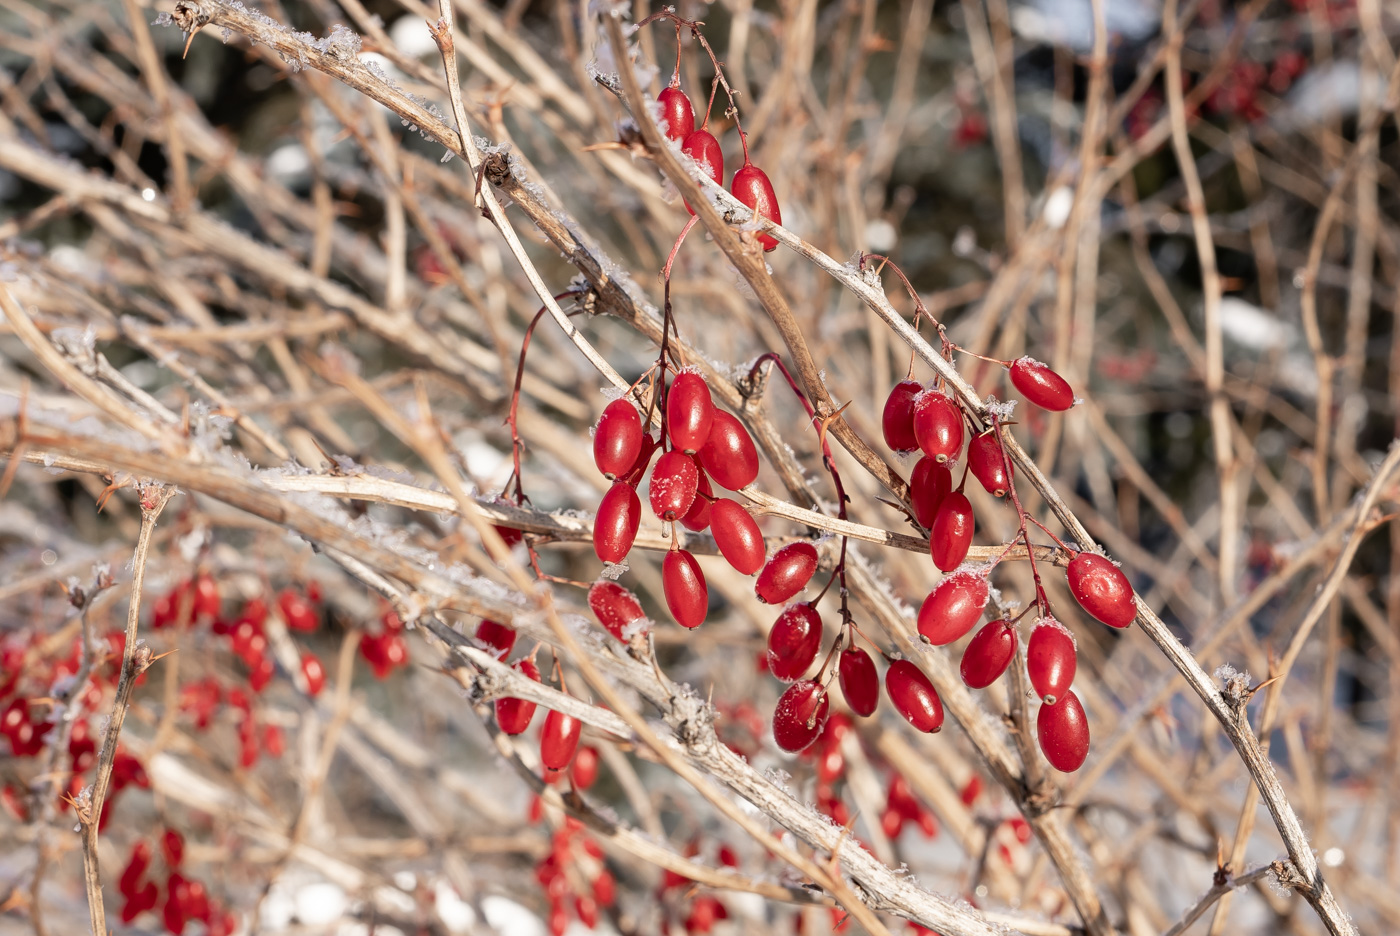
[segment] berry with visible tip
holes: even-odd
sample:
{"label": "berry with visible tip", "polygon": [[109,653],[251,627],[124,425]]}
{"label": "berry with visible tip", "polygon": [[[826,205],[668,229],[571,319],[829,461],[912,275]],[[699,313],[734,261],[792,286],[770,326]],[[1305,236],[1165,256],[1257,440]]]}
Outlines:
{"label": "berry with visible tip", "polygon": [[702,532],[710,527],[712,516],[713,490],[706,472],[703,467],[698,470],[698,480],[697,493],[689,510],[680,520],[681,524],[693,532]]}
{"label": "berry with visible tip", "polygon": [[611,480],[628,473],[641,453],[643,436],[640,415],[635,405],[628,398],[613,400],[604,410],[595,429],[593,437],[593,453],[597,469]]}
{"label": "berry with visible tip", "polygon": [[716,483],[729,490],[738,490],[756,481],[759,468],[758,453],[750,435],[740,420],[728,412],[716,409],[712,420],[708,438],[696,455],[699,463]]}
{"label": "berry with visible tip", "polygon": [[704,623],[708,610],[708,590],[704,576],[695,558],[687,550],[673,549],[668,551],[663,561],[663,589],[668,608],[674,620],[683,627],[693,629]]}
{"label": "berry with visible tip", "polygon": [[811,603],[793,603],[782,611],[769,632],[767,640],[767,661],[770,672],[778,679],[784,682],[792,682],[801,678],[813,663],[820,649],[823,634],[822,621],[819,613]]}
{"label": "berry with visible tip", "polygon": [[477,639],[486,645],[498,660],[504,660],[510,653],[516,641],[517,635],[515,630],[509,627],[488,619],[483,619],[478,625],[475,635]]}
{"label": "berry with visible tip", "polygon": [[581,734],[582,723],[578,718],[550,709],[546,717],[540,738],[540,755],[544,766],[552,770],[563,770],[571,764],[578,747]]}
{"label": "berry with visible tip", "polygon": [[596,516],[593,537],[595,552],[599,560],[609,563],[619,563],[626,557],[635,539],[640,525],[641,507],[639,498],[634,488],[624,481],[615,481],[602,499]]}
{"label": "berry with visible tip", "polygon": [[917,381],[909,379],[896,384],[887,397],[882,414],[882,430],[886,445],[894,451],[903,453],[914,451],[920,447],[914,430],[914,400],[925,388]]}
{"label": "berry with visible tip", "polygon": [[323,665],[315,654],[308,652],[301,657],[301,670],[306,683],[308,694],[314,697],[318,695],[324,687],[326,679],[326,673]]}
{"label": "berry with visible tip", "polygon": [[1070,563],[1067,569],[1067,579],[1070,591],[1085,611],[1101,622],[1117,628],[1125,628],[1133,622],[1137,612],[1134,592],[1126,577],[1116,564],[1102,555],[1082,551]]}
{"label": "berry with visible tip", "polygon": [[687,95],[678,86],[669,86],[661,90],[657,100],[661,106],[666,136],[670,139],[678,142],[683,140],[695,130],[695,119],[692,105]]}
{"label": "berry with visible tip", "polygon": [[693,454],[703,446],[708,438],[715,412],[712,396],[709,387],[701,376],[693,371],[683,371],[675,377],[667,393],[666,403],[667,431],[672,445],[682,452]]}
{"label": "berry with visible tip", "polygon": [[1006,459],[995,430],[989,430],[974,437],[969,445],[968,458],[968,468],[988,492],[996,497],[1003,497],[1009,489],[1012,470]]}
{"label": "berry with visible tip", "polygon": [[1076,646],[1072,635],[1062,624],[1053,618],[1045,618],[1037,623],[1028,641],[1026,656],[1027,671],[1032,687],[1045,705],[1055,705],[1069,691],[1077,670]]}
{"label": "berry with visible tip", "polygon": [[991,685],[1005,672],[1016,651],[1018,640],[1015,626],[1004,620],[997,620],[987,624],[976,633],[964,651],[960,666],[960,674],[965,684],[971,688],[981,689]]}
{"label": "berry with visible tip", "polygon": [[975,625],[989,599],[989,585],[986,575],[981,572],[966,571],[955,573],[945,578],[923,602],[918,615],[917,624],[920,634],[933,645],[945,645],[959,639]]}
{"label": "berry with visible tip", "polygon": [[971,504],[961,491],[954,491],[944,497],[939,507],[930,532],[930,552],[935,565],[942,571],[947,572],[957,568],[965,560],[973,538],[975,525]]}
{"label": "berry with visible tip", "polygon": [[946,464],[940,464],[934,459],[924,456],[916,463],[909,481],[910,500],[917,522],[926,529],[932,528],[939,507],[943,500],[952,490],[952,474]]}
{"label": "berry with visible tip", "polygon": [[818,554],[815,546],[807,542],[795,542],[778,549],[760,571],[755,587],[757,597],[767,604],[780,604],[787,601],[803,589],[811,579],[817,568]]}
{"label": "berry with visible tip", "polygon": [[764,564],[766,547],[761,531],[751,514],[741,505],[730,499],[722,498],[715,501],[711,507],[711,532],[722,555],[734,569],[744,575],[752,575],[760,571]]}
{"label": "berry with visible tip", "polygon": [[[744,166],[736,172],[731,182],[731,191],[735,198],[750,209],[754,210],[755,214],[781,226],[781,213],[776,195],[768,176],[759,168],[751,164],[746,158]],[[766,233],[758,233],[758,239],[765,252],[773,251],[778,245],[778,240]]]}
{"label": "berry with visible tip", "polygon": [[[509,735],[518,735],[527,730],[536,710],[536,702],[513,698],[503,698],[496,701],[495,705],[497,722],[503,732]],[[540,673],[534,662],[529,659],[520,659],[512,667],[526,677],[535,681],[540,681]]]}
{"label": "berry with visible tip", "polygon": [[674,449],[661,456],[652,472],[649,498],[651,507],[656,516],[663,521],[674,521],[686,515],[690,510],[697,495],[699,483],[699,470],[693,457],[678,450]]}
{"label": "berry with visible tip", "polygon": [[1087,718],[1080,701],[1072,690],[1067,690],[1061,701],[1054,705],[1042,705],[1037,716],[1037,733],[1040,746],[1051,766],[1060,771],[1068,773],[1078,770],[1086,759],[1090,744],[1090,733]]}
{"label": "berry with visible tip", "polygon": [[591,586],[588,593],[588,603],[599,622],[616,639],[626,642],[625,632],[627,628],[645,617],[639,602],[633,593],[616,582],[602,578]]}
{"label": "berry with visible tip", "polygon": [[933,733],[940,731],[945,717],[941,702],[929,678],[914,664],[908,660],[902,659],[891,663],[886,672],[885,683],[886,691],[896,709],[913,727],[922,732]]}
{"label": "berry with visible tip", "polygon": [[[724,161],[722,149],[718,141],[708,130],[702,128],[693,131],[684,138],[681,148],[684,153],[694,159],[701,171],[717,185],[722,186]],[[683,200],[685,207],[692,216],[696,213],[688,200]]]}
{"label": "berry with visible tip", "polygon": [[1044,409],[1052,411],[1063,411],[1073,407],[1075,400],[1074,393],[1070,385],[1058,374],[1046,365],[1026,355],[1009,364],[1009,373],[1012,384],[1030,402]]}
{"label": "berry with visible tip", "polygon": [[913,413],[913,427],[919,448],[927,456],[941,464],[957,458],[961,450],[964,438],[964,425],[961,410],[949,396],[934,390],[927,390],[915,397]]}
{"label": "berry with visible tip", "polygon": [[779,748],[789,753],[797,753],[809,747],[821,733],[828,718],[830,701],[828,692],[818,680],[807,680],[795,683],[786,690],[778,701],[773,718],[773,737]]}
{"label": "berry with visible tip", "polygon": [[879,692],[879,678],[873,659],[864,649],[852,645],[841,653],[838,660],[839,683],[847,703],[854,712],[863,717],[871,716],[878,706]]}

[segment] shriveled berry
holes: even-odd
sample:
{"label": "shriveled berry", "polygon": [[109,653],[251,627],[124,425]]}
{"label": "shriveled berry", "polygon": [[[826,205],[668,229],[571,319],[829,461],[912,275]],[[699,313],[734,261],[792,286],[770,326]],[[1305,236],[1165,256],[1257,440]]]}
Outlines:
{"label": "shriveled berry", "polygon": [[1023,356],[1010,364],[1009,373],[1012,384],[1030,402],[1044,409],[1055,411],[1067,411],[1074,403],[1074,393],[1069,383],[1046,365],[1028,356]]}
{"label": "shriveled berry", "polygon": [[969,445],[968,458],[968,467],[970,471],[990,494],[997,497],[1003,497],[1009,489],[1012,470],[1004,455],[997,434],[993,429],[974,437]]}
{"label": "shriveled berry", "polygon": [[515,643],[517,635],[515,630],[507,626],[484,618],[478,625],[475,635],[478,640],[487,645],[498,660],[504,660],[509,654]]}
{"label": "shriveled berry", "polygon": [[696,455],[700,464],[716,483],[729,490],[738,490],[752,483],[757,477],[759,466],[758,453],[750,435],[738,418],[722,410],[715,409],[708,438]]}
{"label": "shriveled berry", "polygon": [[616,481],[604,496],[598,510],[593,535],[596,556],[603,562],[618,563],[624,559],[630,550],[638,531],[641,517],[641,505],[635,489],[624,481]]}
{"label": "shriveled berry", "polygon": [[[495,704],[497,721],[502,731],[509,735],[519,735],[528,728],[536,709],[536,702],[513,698],[503,698],[497,700]],[[528,658],[519,660],[512,667],[526,677],[539,682],[540,674],[534,662]]]}
{"label": "shriveled berry", "polygon": [[[717,185],[722,186],[724,161],[722,149],[716,138],[707,129],[698,129],[687,135],[682,142],[682,151],[694,159],[701,171]],[[696,213],[688,200],[684,200],[685,207],[692,216]]]}
{"label": "shriveled berry", "polygon": [[910,499],[917,522],[924,528],[931,528],[942,500],[952,491],[952,475],[948,466],[924,455],[916,464],[909,479]]}
{"label": "shriveled berry", "polygon": [[1137,612],[1133,590],[1123,572],[1111,560],[1097,554],[1082,551],[1070,563],[1067,570],[1067,580],[1071,593],[1085,611],[1103,623],[1119,628],[1125,628],[1131,624]]}
{"label": "shriveled berry", "polygon": [[301,661],[301,670],[306,683],[308,695],[317,696],[324,687],[326,676],[324,666],[316,655],[309,652],[303,655]]}
{"label": "shriveled berry", "polygon": [[902,381],[894,386],[886,400],[882,415],[882,431],[887,446],[895,452],[910,452],[916,450],[919,446],[914,430],[914,400],[924,389],[922,384],[911,379]]}
{"label": "shriveled berry", "polygon": [[602,626],[617,639],[626,641],[625,631],[629,626],[645,617],[639,601],[630,591],[616,582],[606,579],[600,579],[591,586],[588,593],[588,601],[590,608]]}
{"label": "shriveled berry", "polygon": [[674,449],[661,456],[652,472],[650,482],[650,505],[656,516],[663,521],[673,521],[685,516],[690,510],[697,495],[699,480],[699,471],[693,457]]}
{"label": "shriveled berry", "polygon": [[576,718],[552,709],[547,714],[540,738],[540,749],[541,759],[545,767],[554,770],[562,770],[569,766],[579,745],[582,723]]}
{"label": "shriveled berry", "polygon": [[778,701],[773,718],[773,730],[774,740],[781,749],[790,753],[798,753],[811,745],[821,733],[828,718],[830,701],[827,691],[818,680],[806,680],[795,683],[786,690]]}
{"label": "shriveled berry", "polygon": [[719,498],[711,506],[711,531],[721,553],[734,569],[744,575],[753,575],[763,567],[766,551],[765,542],[757,524],[751,514],[741,505],[731,499]]}
{"label": "shriveled berry", "polygon": [[[757,215],[781,226],[782,221],[778,201],[770,180],[762,170],[746,161],[745,165],[738,170],[731,182],[731,192],[741,203],[754,210]],[[765,251],[773,251],[778,245],[778,241],[769,234],[760,233],[757,238]]]}
{"label": "shriveled berry", "polygon": [[770,672],[777,678],[785,682],[790,682],[800,679],[810,667],[820,649],[823,634],[822,619],[811,603],[792,603],[780,614],[769,633],[767,641],[767,660]]}
{"label": "shriveled berry", "polygon": [[695,371],[683,371],[674,378],[666,397],[668,435],[675,449],[688,453],[695,453],[707,441],[715,411],[711,393],[704,379]]}
{"label": "shriveled berry", "polygon": [[940,463],[956,460],[961,450],[964,437],[964,425],[961,410],[946,394],[933,390],[926,390],[914,399],[913,426],[918,445],[925,455]]}
{"label": "shriveled berry", "polygon": [[965,561],[973,536],[975,524],[971,504],[960,490],[948,494],[942,501],[935,517],[930,534],[930,551],[935,565],[944,572],[952,571]]}
{"label": "shriveled berry", "polygon": [[610,479],[623,476],[629,471],[641,453],[643,435],[640,415],[636,407],[630,400],[624,398],[612,401],[604,410],[595,429],[593,437],[593,453],[597,469]]}
{"label": "shriveled berry", "polygon": [[997,680],[1007,668],[1014,655],[1018,641],[1016,627],[1003,620],[997,620],[985,625],[974,636],[964,651],[960,666],[960,674],[965,684],[971,688],[980,689],[989,686]]}
{"label": "shriveled berry", "polygon": [[1040,746],[1051,766],[1062,772],[1072,772],[1078,770],[1086,759],[1090,744],[1090,733],[1087,717],[1077,695],[1070,689],[1056,705],[1042,705],[1037,716],[1037,733]]}
{"label": "shriveled berry", "polygon": [[934,645],[945,645],[960,638],[969,631],[979,618],[989,598],[989,583],[984,573],[967,571],[953,574],[945,578],[924,601],[919,611],[917,624],[920,634]]}
{"label": "shriveled berry", "polygon": [[755,589],[758,599],[769,604],[779,604],[787,601],[803,589],[813,576],[817,567],[818,555],[815,545],[805,542],[796,542],[783,547],[776,551],[763,567],[759,574]]}
{"label": "shriveled berry", "polygon": [[663,589],[669,611],[677,623],[684,627],[692,629],[702,625],[708,612],[708,591],[704,576],[695,558],[687,550],[673,549],[668,551],[663,561]]}
{"label": "shriveled berry", "polygon": [[663,129],[668,139],[680,142],[695,130],[694,110],[688,97],[679,87],[668,86],[659,93],[658,100],[662,109]]}
{"label": "shriveled berry", "polygon": [[1037,623],[1028,642],[1026,657],[1027,671],[1032,687],[1046,705],[1055,705],[1069,691],[1077,670],[1076,646],[1073,636],[1062,624],[1053,618],[1045,618]]}
{"label": "shriveled berry", "polygon": [[917,730],[927,733],[934,733],[941,729],[944,718],[942,704],[932,684],[924,673],[909,660],[903,659],[892,662],[886,672],[885,683],[887,693],[896,709]]}
{"label": "shriveled berry", "polygon": [[690,508],[680,521],[683,526],[694,532],[702,532],[710,527],[711,521],[713,490],[705,470],[701,468],[698,473],[698,482],[697,493]]}
{"label": "shriveled berry", "polygon": [[863,648],[852,646],[841,652],[838,662],[839,683],[847,703],[856,714],[866,718],[874,713],[878,705],[879,693],[879,678],[873,659]]}

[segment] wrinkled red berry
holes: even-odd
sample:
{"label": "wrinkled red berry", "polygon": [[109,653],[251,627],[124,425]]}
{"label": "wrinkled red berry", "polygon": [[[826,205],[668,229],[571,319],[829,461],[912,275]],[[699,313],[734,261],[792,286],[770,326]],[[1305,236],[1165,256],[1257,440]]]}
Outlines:
{"label": "wrinkled red berry", "polygon": [[1087,717],[1079,700],[1073,690],[1068,690],[1056,705],[1042,705],[1037,716],[1037,733],[1040,746],[1051,766],[1062,772],[1072,772],[1078,770],[1086,759],[1090,744],[1090,735]]}
{"label": "wrinkled red berry", "polygon": [[887,670],[885,679],[886,691],[897,711],[917,730],[927,733],[934,733],[941,729],[944,717],[941,701],[928,677],[914,664],[908,660],[903,659],[892,662]]}
{"label": "wrinkled red berry", "polygon": [[769,604],[779,604],[787,601],[803,589],[815,573],[818,561],[818,554],[815,546],[806,542],[794,542],[777,550],[760,571],[755,588],[758,599]]}
{"label": "wrinkled red berry", "polygon": [[1081,552],[1070,563],[1067,570],[1067,578],[1070,591],[1084,610],[1098,620],[1113,627],[1124,628],[1130,625],[1136,616],[1137,610],[1133,591],[1125,575],[1112,561],[1098,554]]}

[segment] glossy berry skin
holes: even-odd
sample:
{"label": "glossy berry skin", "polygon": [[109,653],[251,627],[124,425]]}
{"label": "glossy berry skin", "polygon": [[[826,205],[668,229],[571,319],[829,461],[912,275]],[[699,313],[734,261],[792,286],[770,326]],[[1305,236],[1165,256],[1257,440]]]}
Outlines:
{"label": "glossy berry skin", "polygon": [[942,500],[952,491],[952,475],[948,466],[924,455],[916,464],[910,478],[910,501],[913,507],[917,522],[926,529],[931,528]]}
{"label": "glossy berry skin", "polygon": [[684,371],[676,376],[669,389],[666,400],[667,416],[667,428],[670,440],[675,449],[688,453],[694,453],[702,447],[708,438],[715,411],[711,393],[703,378],[693,371]]}
{"label": "glossy berry skin", "polygon": [[323,665],[317,656],[308,652],[303,655],[301,661],[301,668],[307,687],[308,694],[314,697],[321,692],[325,685],[326,675]]}
{"label": "glossy berry skin", "polygon": [[751,514],[742,506],[731,499],[719,498],[711,505],[711,532],[721,553],[734,569],[744,575],[752,575],[760,571],[764,564],[766,547],[761,531]]}
{"label": "glossy berry skin", "polygon": [[[497,721],[503,732],[509,735],[518,735],[527,730],[536,710],[536,703],[514,698],[502,698],[495,702]],[[521,659],[514,664],[513,668],[528,678],[539,682],[540,676],[537,666],[530,659]]]}
{"label": "glossy berry skin", "polygon": [[704,622],[708,609],[708,589],[702,572],[693,556],[687,551],[673,548],[664,556],[662,569],[663,589],[669,611],[677,623],[692,630]]}
{"label": "glossy berry skin", "polygon": [[959,639],[976,624],[989,598],[989,584],[984,574],[973,572],[960,572],[946,577],[924,601],[919,611],[917,624],[920,634],[934,645],[945,645]]}
{"label": "glossy berry skin", "polygon": [[1009,373],[1012,384],[1030,402],[1044,409],[1052,411],[1065,411],[1074,405],[1074,393],[1068,382],[1044,364],[1025,355],[1010,364]]}
{"label": "glossy berry skin", "polygon": [[1117,628],[1126,628],[1133,622],[1137,611],[1133,591],[1125,575],[1112,561],[1098,554],[1082,552],[1068,565],[1067,578],[1070,591],[1084,610],[1099,621]]}
{"label": "glossy berry skin", "polygon": [[1003,619],[989,623],[979,630],[965,649],[960,666],[960,674],[965,684],[971,688],[981,689],[991,685],[1004,673],[1014,655],[1018,641],[1016,628]]}
{"label": "glossy berry skin", "polygon": [[638,600],[630,591],[616,582],[602,578],[591,586],[588,593],[588,604],[601,625],[617,639],[625,642],[624,630],[636,621],[644,619],[645,616]]}
{"label": "glossy berry skin", "polygon": [[821,733],[828,718],[830,701],[829,695],[821,683],[815,680],[805,680],[794,684],[785,691],[778,701],[773,718],[773,735],[778,747],[789,753],[797,753],[809,747]]}
{"label": "glossy berry skin", "polygon": [[882,432],[887,446],[895,452],[910,452],[919,448],[913,425],[914,400],[924,389],[920,383],[911,379],[900,382],[892,389],[885,403],[882,415]]}
{"label": "glossy berry skin", "polygon": [[597,424],[593,438],[593,452],[596,465],[601,473],[610,479],[620,477],[628,473],[641,453],[643,435],[640,416],[637,409],[629,399],[617,399],[606,407]]}
{"label": "glossy berry skin", "polygon": [[651,474],[649,499],[651,507],[656,516],[663,521],[674,521],[686,515],[692,506],[697,495],[699,480],[698,467],[692,457],[680,451],[674,449],[660,456]]}
{"label": "glossy berry skin", "polygon": [[808,603],[793,603],[783,610],[770,630],[767,640],[767,660],[770,671],[776,678],[784,682],[792,682],[799,679],[807,672],[820,650],[823,634],[822,620],[817,610]]}
{"label": "glossy berry skin", "polygon": [[695,130],[695,120],[693,108],[686,94],[677,87],[668,86],[662,90],[658,96],[658,101],[661,105],[666,135],[669,139],[679,142],[684,140]]}
{"label": "glossy berry skin", "polygon": [[930,535],[930,550],[934,563],[941,571],[948,572],[958,567],[966,558],[974,533],[975,524],[971,504],[961,491],[954,491],[943,498],[933,523]]}
{"label": "glossy berry skin", "polygon": [[1026,656],[1027,671],[1032,687],[1045,705],[1054,705],[1068,693],[1077,669],[1076,649],[1074,639],[1061,623],[1051,618],[1038,622],[1028,641]]}
{"label": "glossy berry skin", "polygon": [[973,438],[969,445],[968,458],[968,469],[991,495],[998,497],[1004,496],[1010,487],[1011,468],[1005,458],[996,431],[988,431]]}
{"label": "glossy berry skin", "polygon": [[879,676],[872,658],[863,648],[849,647],[841,653],[838,662],[839,683],[847,703],[854,712],[863,717],[871,716],[878,706],[879,694]]}
{"label": "glossy berry skin", "polygon": [[918,445],[925,455],[940,463],[956,460],[961,450],[964,438],[964,426],[961,411],[949,397],[939,392],[930,390],[922,393],[916,398],[914,406],[913,426]]}
{"label": "glossy berry skin", "polygon": [[[757,167],[748,162],[736,172],[731,182],[731,191],[735,198],[748,207],[754,210],[756,214],[781,226],[781,215],[776,195],[768,176]],[[778,245],[778,241],[769,234],[759,232],[758,239],[765,252],[773,251]]]}
{"label": "glossy berry skin", "polygon": [[[704,173],[717,185],[722,186],[724,161],[722,149],[718,141],[708,130],[698,129],[686,136],[682,143],[682,151],[693,159]],[[692,216],[695,212],[689,201],[684,200],[685,207]]]}
{"label": "glossy berry skin", "polygon": [[934,733],[940,731],[945,717],[941,701],[927,676],[912,662],[903,659],[892,662],[887,670],[885,679],[886,691],[897,711],[917,730],[927,733]]}
{"label": "glossy berry skin", "polygon": [[693,532],[702,532],[710,527],[713,490],[706,472],[703,468],[699,471],[697,493],[689,510],[680,520],[681,524]]}
{"label": "glossy berry skin", "polygon": [[504,660],[509,654],[515,643],[517,636],[516,632],[511,628],[488,619],[483,619],[478,625],[475,636],[478,640],[487,645],[498,660]]}
{"label": "glossy berry skin", "polygon": [[640,501],[634,488],[625,482],[617,480],[604,496],[598,509],[593,536],[596,556],[603,562],[612,563],[621,562],[630,550],[639,529],[641,510]]}
{"label": "glossy berry skin", "polygon": [[780,548],[765,564],[759,574],[755,589],[758,599],[769,604],[780,604],[787,601],[803,589],[813,576],[817,567],[818,555],[815,546],[806,542],[796,542]]}
{"label": "glossy berry skin", "polygon": [[752,483],[757,478],[759,467],[758,453],[750,435],[738,418],[727,412],[715,409],[708,438],[697,454],[697,461],[717,484],[729,490],[738,490]]}
{"label": "glossy berry skin", "polygon": [[549,710],[545,720],[540,739],[540,752],[543,765],[552,770],[562,770],[569,766],[577,750],[580,739],[582,724],[578,719],[554,710]]}
{"label": "glossy berry skin", "polygon": [[1037,733],[1040,746],[1050,764],[1057,770],[1068,773],[1078,770],[1086,759],[1090,744],[1090,733],[1087,717],[1079,700],[1071,689],[1058,704],[1052,705],[1042,705],[1037,717]]}

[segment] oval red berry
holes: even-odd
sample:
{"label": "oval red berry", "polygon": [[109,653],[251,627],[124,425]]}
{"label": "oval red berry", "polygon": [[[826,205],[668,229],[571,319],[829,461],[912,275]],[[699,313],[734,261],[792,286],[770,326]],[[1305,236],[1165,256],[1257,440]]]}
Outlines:
{"label": "oval red berry", "polygon": [[949,467],[923,455],[918,461],[910,477],[910,500],[917,522],[926,529],[931,528],[942,500],[952,491],[952,476]]}
{"label": "oval red berry", "polygon": [[1070,590],[1083,609],[1098,620],[1113,627],[1124,628],[1130,625],[1136,616],[1137,610],[1133,591],[1125,575],[1112,561],[1098,554],[1082,552],[1068,565],[1067,579]]}
{"label": "oval red berry", "polygon": [[604,496],[597,513],[593,534],[595,553],[602,562],[620,563],[630,550],[639,528],[641,512],[640,501],[634,488],[625,482],[617,480]]}
{"label": "oval red berry", "polygon": [[722,410],[715,409],[708,438],[697,454],[698,462],[717,484],[729,490],[738,490],[752,483],[757,478],[759,467],[758,453],[750,435],[738,418]]}
{"label": "oval red berry", "polygon": [[935,645],[945,645],[960,638],[969,631],[979,618],[989,598],[989,586],[986,576],[981,573],[968,571],[956,573],[945,578],[925,600],[920,609],[917,624],[920,634]]}
{"label": "oval red berry", "polygon": [[1053,705],[1060,701],[1069,690],[1076,674],[1077,664],[1075,641],[1069,631],[1061,624],[1051,617],[1038,622],[1029,639],[1026,654],[1027,671],[1032,687],[1045,705]]}
{"label": "oval red berry", "polygon": [[897,711],[917,730],[927,733],[935,733],[941,729],[944,719],[944,714],[940,698],[926,675],[909,660],[897,660],[890,665],[886,672],[885,684],[887,693]]}
{"label": "oval red berry", "polygon": [[594,431],[593,448],[595,463],[601,473],[610,478],[620,477],[629,472],[641,453],[643,432],[639,412],[629,399],[618,399],[610,403],[604,410]]}
{"label": "oval red berry", "polygon": [[969,446],[968,465],[970,471],[987,491],[994,496],[1003,497],[1010,488],[1011,468],[1005,457],[995,431],[990,430],[973,438]]}
{"label": "oval red berry", "polygon": [[780,548],[765,564],[759,574],[755,588],[757,597],[767,604],[781,604],[793,597],[805,587],[815,572],[818,561],[818,552],[812,544],[805,542],[796,542]]}
{"label": "oval red berry", "polygon": [[674,521],[686,515],[690,510],[697,495],[699,483],[698,467],[691,455],[674,449],[661,456],[651,474],[649,493],[650,506],[657,517],[664,521]]}
{"label": "oval red berry", "polygon": [[784,609],[769,632],[767,640],[767,660],[770,672],[777,678],[785,682],[792,682],[802,677],[810,667],[820,649],[823,634],[822,621],[818,612],[808,603],[795,603]]}
{"label": "oval red berry", "polygon": [[668,86],[662,90],[658,96],[658,101],[661,105],[663,122],[662,128],[669,139],[676,141],[682,141],[695,130],[695,121],[693,108],[686,94],[677,87]]}
{"label": "oval red berry", "polygon": [[704,622],[708,609],[708,591],[706,581],[696,560],[687,550],[671,549],[663,560],[663,589],[669,611],[677,623],[684,627],[694,629]]}
{"label": "oval red berry", "polygon": [[701,469],[698,473],[698,482],[697,493],[690,508],[680,521],[686,528],[694,532],[701,532],[709,528],[711,521],[711,509],[713,489],[705,471]]}
{"label": "oval red berry", "polygon": [[829,715],[829,695],[821,683],[813,679],[795,683],[785,691],[778,701],[773,718],[773,730],[774,740],[781,749],[790,753],[797,753],[807,748],[820,735]]}
{"label": "oval red berry", "polygon": [[1086,714],[1075,693],[1070,689],[1059,703],[1052,705],[1042,705],[1037,717],[1037,731],[1040,747],[1050,764],[1057,770],[1068,773],[1078,770],[1086,759],[1090,744],[1090,732]]}
{"label": "oval red berry", "polygon": [[930,552],[936,567],[945,572],[949,572],[961,565],[968,553],[974,534],[974,519],[971,504],[962,492],[956,491],[948,494],[942,501],[934,520],[930,535]]}
{"label": "oval red berry", "polygon": [[572,762],[580,741],[582,724],[577,718],[551,709],[547,714],[541,735],[540,746],[541,759],[545,767],[554,770],[563,770]]}
{"label": "oval red berry", "polygon": [[981,689],[991,685],[1005,672],[1015,652],[1017,644],[1017,633],[1015,627],[1004,620],[992,621],[978,631],[964,651],[960,666],[960,674],[965,684],[971,688]]}
{"label": "oval red berry", "polygon": [[917,397],[914,404],[913,426],[918,445],[925,455],[940,463],[956,459],[961,451],[964,438],[964,428],[961,410],[947,395],[931,390],[926,390]]}
{"label": "oval red berry", "polygon": [[916,450],[919,446],[914,430],[914,400],[925,389],[918,381],[906,380],[895,385],[886,400],[882,415],[882,431],[887,446],[897,452],[910,452]]}
{"label": "oval red berry", "polygon": [[715,411],[711,393],[703,378],[693,371],[684,371],[675,377],[667,394],[666,403],[667,429],[672,445],[682,452],[693,453],[703,446],[708,437]]}
{"label": "oval red berry", "polygon": [[734,569],[744,575],[754,575],[763,567],[766,550],[764,539],[754,518],[744,507],[731,499],[722,498],[715,501],[711,508],[711,531],[721,553]]}
{"label": "oval red berry", "polygon": [[[497,721],[503,732],[509,735],[519,735],[528,728],[536,709],[536,702],[514,698],[503,698],[496,701],[496,713]],[[539,681],[540,675],[536,666],[530,659],[523,659],[516,662],[513,668],[529,679]]]}
{"label": "oval red berry", "polygon": [[1053,411],[1064,411],[1073,406],[1075,401],[1073,389],[1061,376],[1044,364],[1029,357],[1021,357],[1009,366],[1009,375],[1014,386],[1028,401],[1042,408]]}
{"label": "oval red berry", "polygon": [[[694,159],[701,171],[717,185],[722,185],[724,161],[722,149],[716,138],[706,129],[698,129],[686,136],[682,143],[682,151]],[[692,216],[696,213],[688,200],[684,200],[685,207]]]}
{"label": "oval red berry", "polygon": [[852,711],[863,717],[871,716],[878,706],[879,692],[879,677],[871,656],[864,649],[857,647],[849,647],[841,653],[838,664],[839,680],[842,692]]}
{"label": "oval red berry", "polygon": [[[735,175],[731,183],[731,192],[741,203],[754,210],[756,214],[781,226],[781,214],[777,198],[771,182],[766,174],[756,166],[746,163]],[[773,251],[778,245],[778,241],[769,234],[760,233],[757,238],[765,251]]]}
{"label": "oval red berry", "polygon": [[601,579],[591,586],[588,593],[588,603],[599,623],[617,639],[626,642],[629,636],[627,629],[639,621],[645,622],[645,615],[635,595],[615,581]]}

